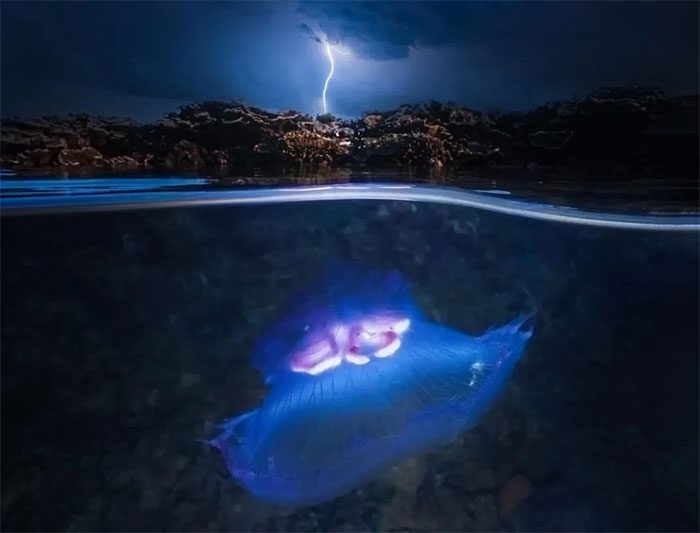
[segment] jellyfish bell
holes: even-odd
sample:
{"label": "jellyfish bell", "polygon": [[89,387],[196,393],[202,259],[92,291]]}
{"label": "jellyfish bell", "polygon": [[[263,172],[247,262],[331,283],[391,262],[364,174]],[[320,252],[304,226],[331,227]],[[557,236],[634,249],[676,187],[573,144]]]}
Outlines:
{"label": "jellyfish bell", "polygon": [[[274,379],[270,380],[268,392],[260,407],[224,423],[220,434],[210,442],[221,451],[232,476],[255,496],[272,502],[295,505],[314,504],[336,497],[375,478],[395,464],[445,444],[476,423],[502,387],[525,348],[532,331],[522,328],[528,317],[523,316],[502,327],[490,330],[478,338],[426,321],[405,294],[380,294],[381,286],[363,284],[344,286],[345,292],[336,286],[316,294],[332,294],[334,304],[321,297],[325,317],[334,317],[301,329],[288,349],[277,354],[281,364],[261,366],[261,372],[274,367]],[[284,330],[272,328],[273,337]],[[278,339],[275,346],[284,346]]]}

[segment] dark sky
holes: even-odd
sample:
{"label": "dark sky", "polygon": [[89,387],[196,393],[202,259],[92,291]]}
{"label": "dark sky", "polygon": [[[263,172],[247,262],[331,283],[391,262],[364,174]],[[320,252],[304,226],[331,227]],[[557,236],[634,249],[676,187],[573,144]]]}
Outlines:
{"label": "dark sky", "polygon": [[1,115],[33,116],[77,112],[123,115],[150,121],[184,103],[209,99],[238,99],[268,109],[294,108],[313,114],[321,111],[321,90],[329,67],[323,46],[312,35],[324,37],[350,53],[336,56],[336,73],[329,86],[328,99],[331,112],[345,116],[429,99],[450,100],[475,108],[525,109],[548,100],[584,94],[598,86],[627,84],[658,85],[676,92],[698,92],[698,2],[489,2],[485,3],[431,2],[238,2],[116,2],[13,2],[1,1]]}

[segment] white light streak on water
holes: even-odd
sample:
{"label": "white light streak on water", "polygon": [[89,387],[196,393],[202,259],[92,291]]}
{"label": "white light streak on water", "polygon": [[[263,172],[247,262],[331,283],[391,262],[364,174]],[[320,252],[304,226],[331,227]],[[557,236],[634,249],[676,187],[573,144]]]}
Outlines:
{"label": "white light streak on water", "polygon": [[[199,190],[161,190],[145,192],[81,193],[66,195],[45,194],[21,195],[7,194],[7,181],[0,180],[0,214],[9,216],[66,212],[111,211],[187,206],[252,205],[321,201],[381,200],[386,201],[403,201],[462,206],[532,219],[563,223],[612,228],[666,231],[700,231],[700,218],[696,215],[632,215],[587,211],[570,207],[544,204],[502,197],[491,197],[461,189],[432,185],[380,184],[375,183],[344,185],[332,185],[298,188],[294,187],[255,189]],[[21,180],[25,188],[31,188],[33,180]]]}

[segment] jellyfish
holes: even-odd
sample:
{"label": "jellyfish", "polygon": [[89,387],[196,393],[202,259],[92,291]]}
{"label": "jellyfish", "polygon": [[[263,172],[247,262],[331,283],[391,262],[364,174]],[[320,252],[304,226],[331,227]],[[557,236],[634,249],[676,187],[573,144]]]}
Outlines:
{"label": "jellyfish", "polygon": [[476,424],[506,382],[533,332],[524,326],[531,315],[521,315],[502,327],[492,328],[476,338],[430,321],[417,308],[398,272],[337,274],[306,296],[297,297],[281,319],[267,330],[253,355],[253,362],[266,379],[268,390],[261,406],[224,422],[210,443],[220,451],[231,474],[246,490],[264,501],[294,506],[318,504],[344,494],[376,478],[396,464],[445,445]]}

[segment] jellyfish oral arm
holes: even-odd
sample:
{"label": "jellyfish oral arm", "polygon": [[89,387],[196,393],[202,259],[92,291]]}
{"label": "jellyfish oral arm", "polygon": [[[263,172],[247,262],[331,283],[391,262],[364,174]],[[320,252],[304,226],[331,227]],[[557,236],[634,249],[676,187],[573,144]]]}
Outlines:
{"label": "jellyfish oral arm", "polygon": [[389,357],[393,355],[397,352],[401,345],[401,339],[395,334],[391,335],[390,334],[386,335],[391,339],[387,344],[375,352],[374,356],[378,358],[384,358]]}
{"label": "jellyfish oral arm", "polygon": [[330,330],[320,333],[320,340],[307,342],[305,347],[293,353],[289,361],[289,369],[294,372],[318,375],[338,366],[344,362],[360,366],[371,362],[372,358],[383,359],[395,355],[401,347],[403,335],[407,332],[410,326],[410,319],[402,317],[364,318],[354,324],[335,324]]}

